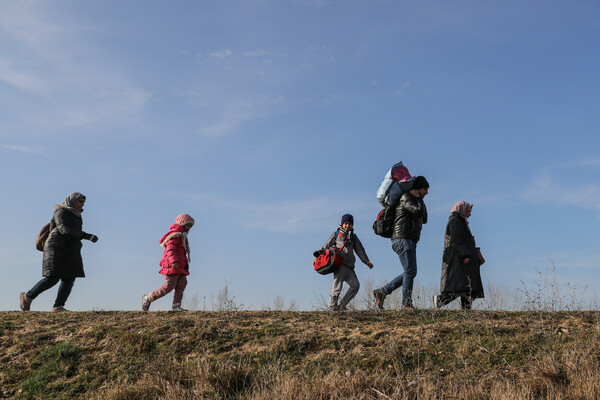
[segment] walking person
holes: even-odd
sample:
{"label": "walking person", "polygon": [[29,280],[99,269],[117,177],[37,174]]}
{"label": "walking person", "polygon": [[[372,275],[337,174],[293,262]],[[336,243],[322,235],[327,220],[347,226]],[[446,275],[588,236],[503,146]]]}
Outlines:
{"label": "walking person", "polygon": [[187,277],[189,274],[189,266],[191,259],[190,245],[187,237],[190,230],[194,224],[194,220],[189,214],[182,214],[176,217],[175,223],[170,226],[169,232],[162,236],[159,241],[162,247],[164,247],[163,256],[159,262],[160,268],[159,273],[165,276],[165,283],[156,290],[147,295],[143,295],[142,302],[142,311],[148,311],[152,302],[166,295],[174,290],[172,306],[172,311],[188,311],[181,307],[184,291],[187,285]]}
{"label": "walking person", "polygon": [[20,308],[24,311],[30,310],[31,303],[38,295],[54,286],[60,281],[58,292],[52,311],[67,311],[64,307],[73,287],[75,279],[85,277],[81,255],[82,239],[90,240],[94,243],[98,241],[98,236],[82,231],[82,213],[86,198],[82,193],[72,192],[61,205],[56,205],[50,225],[50,233],[44,245],[43,252],[42,273],[43,277],[30,291],[20,293]]}
{"label": "walking person", "polygon": [[[321,249],[335,248],[341,249],[342,263],[334,273],[333,283],[330,295],[329,306],[330,310],[335,311],[346,310],[349,303],[356,295],[359,291],[360,285],[358,278],[355,272],[355,263],[356,261],[355,252],[363,263],[372,269],[373,265],[370,261],[361,242],[358,237],[354,232],[353,226],[354,222],[353,216],[349,214],[344,214],[341,219],[341,222],[336,231],[332,233]],[[349,287],[338,305],[338,300],[341,293],[344,281]]]}
{"label": "walking person", "polygon": [[392,248],[398,255],[404,272],[382,287],[373,291],[376,305],[379,309],[383,309],[385,297],[402,286],[402,308],[414,308],[412,298],[413,283],[417,273],[416,247],[421,235],[422,225],[427,223],[427,210],[423,199],[428,194],[429,184],[425,177],[417,176],[410,191],[403,193],[395,210],[394,230],[391,238]]}
{"label": "walking person", "polygon": [[463,201],[459,201],[453,206],[445,231],[441,276],[440,295],[434,296],[433,301],[435,308],[440,308],[460,297],[461,301],[461,308],[466,310],[470,309],[474,299],[485,297],[480,272],[481,262],[474,238],[470,231],[468,219],[471,215],[473,205]]}

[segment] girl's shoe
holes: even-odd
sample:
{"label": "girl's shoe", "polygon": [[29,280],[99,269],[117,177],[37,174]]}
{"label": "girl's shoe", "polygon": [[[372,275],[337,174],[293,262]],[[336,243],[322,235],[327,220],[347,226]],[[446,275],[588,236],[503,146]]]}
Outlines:
{"label": "girl's shoe", "polygon": [[32,300],[26,297],[26,293],[25,292],[21,292],[20,295],[20,307],[22,311],[29,311]]}
{"label": "girl's shoe", "polygon": [[149,296],[147,295],[143,295],[142,302],[142,310],[145,312],[149,311],[150,303],[151,305],[151,300]]}
{"label": "girl's shoe", "polygon": [[177,312],[178,311],[188,311],[188,310],[183,308],[180,306],[175,306],[177,307],[173,307],[172,310],[173,311]]}
{"label": "girl's shoe", "polygon": [[54,307],[52,310],[52,312],[67,312],[70,310],[65,309],[64,306],[60,306],[58,307]]}

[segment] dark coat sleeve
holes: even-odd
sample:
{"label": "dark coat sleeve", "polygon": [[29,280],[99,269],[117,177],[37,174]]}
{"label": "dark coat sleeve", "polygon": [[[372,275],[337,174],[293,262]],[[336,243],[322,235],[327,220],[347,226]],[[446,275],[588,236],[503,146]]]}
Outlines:
{"label": "dark coat sleeve", "polygon": [[42,275],[45,277],[76,278],[85,276],[81,254],[81,249],[82,245],[81,241],[87,234],[82,231],[82,219],[65,209],[57,209],[54,214],[51,226],[56,227],[51,232],[44,247],[44,251],[42,265]]}
{"label": "dark coat sleeve", "polygon": [[72,218],[68,211],[62,210],[56,212],[53,219],[55,223],[55,227],[59,233],[67,239],[72,240],[81,240],[87,237],[87,233],[81,230],[81,227],[77,224],[72,222]]}

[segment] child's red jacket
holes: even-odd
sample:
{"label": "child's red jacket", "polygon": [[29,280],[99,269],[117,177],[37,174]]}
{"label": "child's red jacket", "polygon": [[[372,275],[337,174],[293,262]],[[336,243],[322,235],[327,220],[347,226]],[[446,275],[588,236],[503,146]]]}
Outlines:
{"label": "child's red jacket", "polygon": [[[164,235],[159,241],[162,247],[164,247],[163,256],[160,261],[161,270],[158,272],[163,275],[189,275],[189,265],[186,251],[183,245],[184,233],[184,228],[177,224],[170,225],[170,231]],[[172,268],[171,263],[178,262],[178,268]],[[189,243],[186,238],[186,246],[189,250]]]}

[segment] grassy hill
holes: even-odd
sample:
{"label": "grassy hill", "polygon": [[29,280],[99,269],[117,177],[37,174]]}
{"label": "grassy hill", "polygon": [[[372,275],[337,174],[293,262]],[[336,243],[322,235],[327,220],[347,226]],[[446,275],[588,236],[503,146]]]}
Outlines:
{"label": "grassy hill", "polygon": [[75,312],[58,314],[35,312],[0,312],[0,398],[31,399],[242,399],[474,399],[493,398],[512,399],[539,398],[600,399],[600,312],[575,312],[571,313],[411,310],[407,311],[293,312],[255,311],[170,313],[164,312]]}

